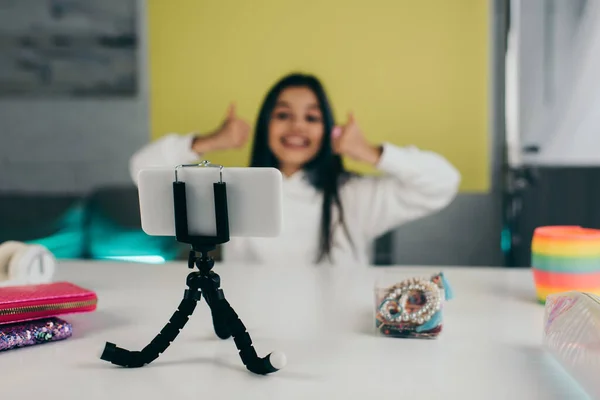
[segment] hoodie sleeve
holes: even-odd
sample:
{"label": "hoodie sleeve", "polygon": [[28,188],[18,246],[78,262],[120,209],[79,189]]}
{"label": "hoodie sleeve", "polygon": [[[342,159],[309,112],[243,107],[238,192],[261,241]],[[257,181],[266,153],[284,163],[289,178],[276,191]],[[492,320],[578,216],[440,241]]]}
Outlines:
{"label": "hoodie sleeve", "polygon": [[414,147],[399,147],[386,142],[377,168],[384,176],[361,177],[350,180],[341,191],[342,201],[348,204],[348,208],[343,204],[345,213],[353,213],[358,219],[358,230],[366,235],[365,239],[372,240],[402,224],[431,214],[449,205],[457,194],[461,178],[457,169],[439,154],[420,150]]}
{"label": "hoodie sleeve", "polygon": [[129,171],[133,182],[137,185],[138,180],[137,178],[140,171],[145,168],[168,166],[175,166],[181,164],[192,163],[202,157],[193,151],[191,146],[196,134],[179,135],[181,134],[170,133],[148,144],[141,148],[132,155],[129,162]]}

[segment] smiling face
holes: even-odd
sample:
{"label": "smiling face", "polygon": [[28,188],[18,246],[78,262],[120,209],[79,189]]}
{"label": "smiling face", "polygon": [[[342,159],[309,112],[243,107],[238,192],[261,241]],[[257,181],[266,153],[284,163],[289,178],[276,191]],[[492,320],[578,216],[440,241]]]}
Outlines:
{"label": "smiling face", "polygon": [[272,113],[269,124],[269,147],[279,162],[282,173],[288,176],[301,169],[303,165],[312,160],[319,152],[324,133],[324,127],[323,118],[316,95],[308,87],[290,87],[281,92]]}

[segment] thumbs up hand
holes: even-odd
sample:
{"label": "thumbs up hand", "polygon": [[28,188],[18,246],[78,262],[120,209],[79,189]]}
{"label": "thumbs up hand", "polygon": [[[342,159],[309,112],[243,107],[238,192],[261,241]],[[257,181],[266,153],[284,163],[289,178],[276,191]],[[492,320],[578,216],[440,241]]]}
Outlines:
{"label": "thumbs up hand", "polygon": [[335,126],[332,132],[332,146],[334,153],[349,157],[354,160],[368,163],[372,165],[376,165],[381,155],[381,149],[373,146],[368,143],[355,120],[354,115],[350,113],[346,124],[342,126]]}
{"label": "thumbs up hand", "polygon": [[245,121],[236,115],[235,105],[231,104],[228,109],[225,119],[219,128],[209,135],[199,135],[195,137],[192,143],[192,150],[201,155],[217,150],[224,150],[238,148],[244,146],[248,139],[250,130],[250,125]]}
{"label": "thumbs up hand", "polygon": [[250,131],[250,125],[245,121],[236,115],[236,109],[234,104],[231,104],[228,109],[226,117],[221,126],[213,135],[215,140],[216,146],[219,149],[225,149],[238,148],[244,146],[248,139]]}

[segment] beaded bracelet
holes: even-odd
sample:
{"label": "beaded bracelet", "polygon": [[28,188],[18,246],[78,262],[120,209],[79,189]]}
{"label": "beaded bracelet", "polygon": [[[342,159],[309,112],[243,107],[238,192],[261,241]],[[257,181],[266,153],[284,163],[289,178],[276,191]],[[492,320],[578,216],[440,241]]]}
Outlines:
{"label": "beaded bracelet", "polygon": [[429,279],[421,278],[413,278],[407,279],[387,289],[383,299],[379,299],[376,317],[376,326],[382,334],[395,337],[416,337],[429,338],[436,337],[442,332],[442,300],[449,300],[452,296],[450,288],[443,274],[439,273]]}

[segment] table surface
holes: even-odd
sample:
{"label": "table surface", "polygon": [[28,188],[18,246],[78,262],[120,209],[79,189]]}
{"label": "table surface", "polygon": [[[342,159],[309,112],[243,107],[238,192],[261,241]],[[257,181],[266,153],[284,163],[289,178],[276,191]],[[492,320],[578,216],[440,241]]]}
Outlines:
{"label": "table surface", "polygon": [[[181,299],[189,270],[183,262],[154,265],[102,262],[60,262],[56,280],[67,280],[96,291],[100,300],[97,312],[63,317],[73,324],[74,335],[67,340],[0,353],[1,393],[5,399],[35,399],[39,398],[86,399],[138,398],[149,399],[223,399],[236,398],[277,399],[374,399],[379,398],[460,399],[577,399],[586,397],[579,387],[542,348],[543,306],[537,303],[530,271],[493,268],[428,267],[374,267],[357,269],[288,265],[276,267],[263,266],[217,265],[214,270],[221,276],[225,295],[246,325],[260,357],[274,350],[284,351],[288,360],[287,368],[267,376],[257,376],[246,370],[240,360],[233,340],[220,340],[213,333],[210,311],[202,300],[185,328],[167,351],[151,364],[139,369],[119,368],[98,358],[107,340],[130,350],[140,350],[155,336],[168,320]],[[425,276],[444,270],[456,297],[445,306],[443,333],[435,340],[389,338],[376,335],[374,327],[374,283],[379,278],[400,280],[406,276]]]}

